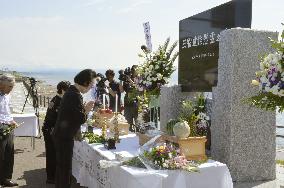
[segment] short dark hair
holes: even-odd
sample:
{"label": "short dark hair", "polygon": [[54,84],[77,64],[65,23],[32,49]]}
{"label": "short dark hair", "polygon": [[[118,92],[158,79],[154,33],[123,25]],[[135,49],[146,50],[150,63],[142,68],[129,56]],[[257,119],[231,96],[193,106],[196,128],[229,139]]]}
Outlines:
{"label": "short dark hair", "polygon": [[105,72],[105,76],[107,77],[108,75],[113,76],[115,76],[115,74],[113,70],[109,69]]}
{"label": "short dark hair", "polygon": [[93,80],[96,76],[96,72],[93,70],[89,69],[85,69],[83,70],[77,74],[74,78],[74,82],[82,86],[86,86],[85,87],[89,86],[89,85]]}
{"label": "short dark hair", "polygon": [[62,81],[58,83],[57,86],[57,92],[58,94],[62,94],[63,91],[65,91],[70,87],[71,83],[68,81]]}

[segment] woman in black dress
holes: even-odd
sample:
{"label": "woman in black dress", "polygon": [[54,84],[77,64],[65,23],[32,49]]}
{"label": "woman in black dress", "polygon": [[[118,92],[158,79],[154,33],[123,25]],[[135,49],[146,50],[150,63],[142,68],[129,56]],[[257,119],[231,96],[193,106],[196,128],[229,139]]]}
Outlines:
{"label": "woman in black dress", "polygon": [[81,125],[85,122],[87,118],[87,114],[93,109],[94,105],[94,101],[91,101],[86,104],[83,104],[83,98],[81,93],[87,93],[93,85],[93,81],[96,76],[96,72],[90,69],[85,69],[76,75],[74,79],[74,85],[71,85],[64,95],[62,99],[54,131],[53,133],[54,137],[56,152],[56,169],[55,188],[70,188],[71,184],[70,178],[71,178],[72,163],[72,159],[74,142],[74,137],[79,130]]}
{"label": "woman in black dress", "polygon": [[45,143],[46,159],[46,170],[47,178],[46,183],[51,183],[52,185],[55,181],[56,163],[56,154],[53,140],[52,139],[51,133],[54,128],[56,121],[59,108],[62,97],[71,84],[70,83],[69,81],[62,81],[57,84],[57,95],[52,98],[48,106],[48,107],[43,125],[42,130],[44,138]]}

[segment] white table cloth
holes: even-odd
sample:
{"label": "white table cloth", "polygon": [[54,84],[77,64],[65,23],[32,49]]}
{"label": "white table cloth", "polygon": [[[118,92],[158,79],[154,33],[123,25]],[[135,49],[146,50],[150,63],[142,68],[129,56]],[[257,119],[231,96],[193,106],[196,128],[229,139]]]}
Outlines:
{"label": "white table cloth", "polygon": [[116,144],[117,149],[113,150],[107,150],[100,144],[89,144],[84,141],[81,142],[75,141],[73,153],[72,170],[73,175],[81,186],[85,186],[91,188],[160,188],[175,188],[173,187],[182,188],[233,188],[232,178],[226,165],[216,161],[210,160],[206,163],[200,165],[200,172],[195,173],[191,173],[183,171],[173,170],[156,170],[152,171],[144,169],[126,166],[121,166],[105,169],[101,169],[98,162],[103,159],[108,160],[115,160],[115,152],[126,151],[131,155],[136,156],[138,147],[139,147],[138,138],[135,134],[132,134],[121,137],[121,143]]}
{"label": "white table cloth", "polygon": [[[19,125],[20,123],[21,125],[17,128],[14,131],[15,136],[25,136],[36,137],[39,135],[39,131],[37,118],[35,114],[29,113],[31,114],[12,114],[14,121],[16,121]],[[24,123],[22,124],[21,123]]]}

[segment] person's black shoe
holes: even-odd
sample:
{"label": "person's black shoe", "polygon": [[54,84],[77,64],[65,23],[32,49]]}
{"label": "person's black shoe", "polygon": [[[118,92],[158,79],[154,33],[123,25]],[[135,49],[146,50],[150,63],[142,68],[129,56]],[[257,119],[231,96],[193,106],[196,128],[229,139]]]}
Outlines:
{"label": "person's black shoe", "polygon": [[3,185],[1,186],[7,187],[11,187],[18,186],[18,184],[10,180],[6,180],[1,183]]}
{"label": "person's black shoe", "polygon": [[55,184],[55,180],[51,179],[47,179],[46,182],[46,184]]}

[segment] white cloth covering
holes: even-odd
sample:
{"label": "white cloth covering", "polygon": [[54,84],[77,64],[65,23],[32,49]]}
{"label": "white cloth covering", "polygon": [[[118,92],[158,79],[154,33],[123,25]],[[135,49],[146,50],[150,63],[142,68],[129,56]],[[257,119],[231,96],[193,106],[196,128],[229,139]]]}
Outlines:
{"label": "white cloth covering", "polygon": [[138,138],[134,133],[120,137],[122,142],[116,145],[117,149],[113,150],[107,150],[100,144],[89,144],[84,141],[82,142],[75,141],[73,153],[72,172],[80,185],[92,188],[134,188],[175,188],[173,187],[182,188],[233,188],[232,178],[226,165],[216,161],[210,160],[206,163],[200,165],[200,172],[192,173],[176,170],[159,170],[151,171],[144,169],[137,168],[126,166],[113,167],[106,169],[101,169],[98,162],[103,159],[106,160],[115,160],[115,153],[119,152],[123,153],[127,152],[128,157],[131,155],[136,156],[138,147],[139,147]]}
{"label": "white cloth covering", "polygon": [[12,114],[13,119],[19,124],[21,124],[19,127],[14,130],[15,137],[16,136],[26,136],[35,137],[39,135],[38,123],[37,118],[35,114]]}

